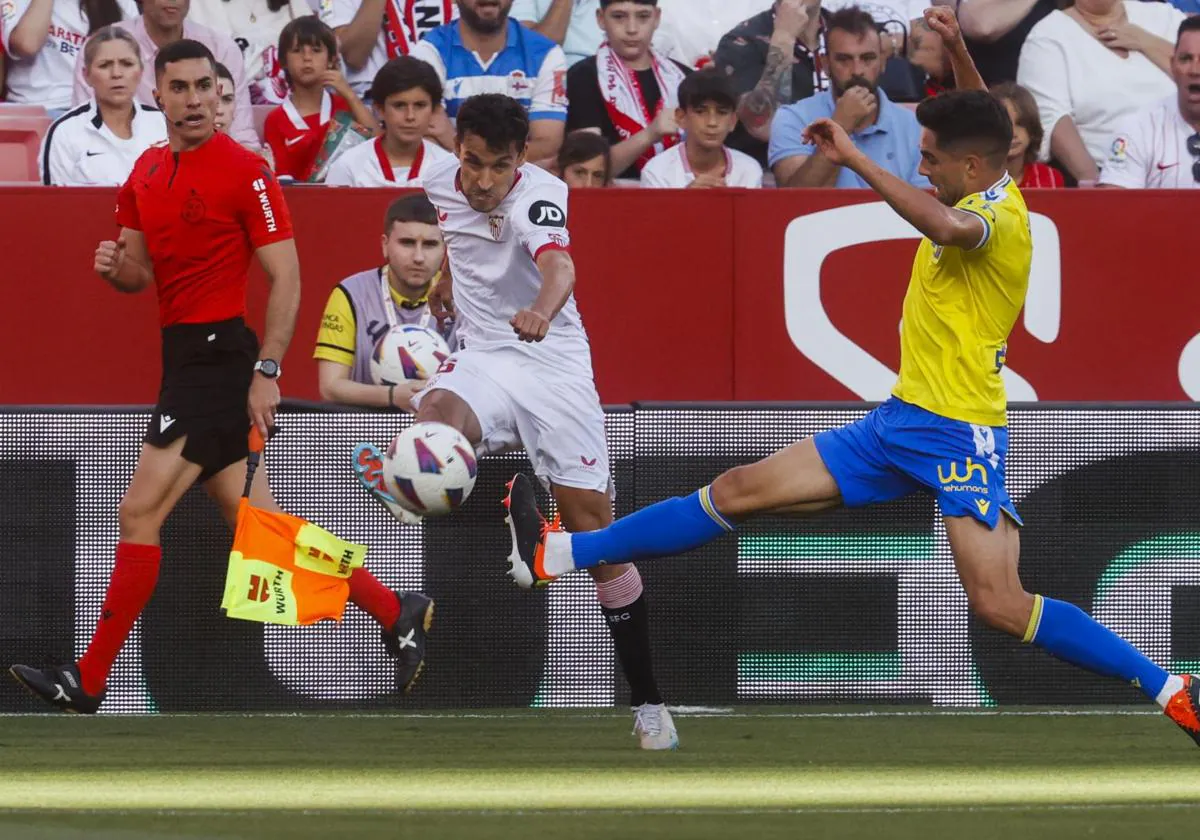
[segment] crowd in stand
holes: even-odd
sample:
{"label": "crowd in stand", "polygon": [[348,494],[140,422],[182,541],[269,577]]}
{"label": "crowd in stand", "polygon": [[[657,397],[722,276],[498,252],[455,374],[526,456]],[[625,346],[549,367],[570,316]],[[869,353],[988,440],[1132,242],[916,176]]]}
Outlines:
{"label": "crowd in stand", "polygon": [[1015,128],[1008,169],[1021,186],[1200,187],[1200,16],[1200,0],[656,0],[140,0],[0,0],[0,71],[6,102],[44,107],[55,120],[45,134],[39,159],[43,183],[55,185],[120,184],[143,149],[165,138],[165,126],[155,107],[153,58],[160,47],[185,37],[207,44],[220,64],[220,129],[268,158],[281,178],[337,186],[419,186],[424,168],[453,149],[455,115],[466,98],[482,92],[505,92],[527,107],[533,124],[528,159],[559,174],[573,186],[854,188],[864,186],[854,174],[828,163],[800,138],[803,128],[817,117],[833,117],[874,161],[914,184],[923,185],[914,104],[954,84],[943,40],[923,20],[926,5],[954,5],[968,48],[984,78],[1009,109]]}

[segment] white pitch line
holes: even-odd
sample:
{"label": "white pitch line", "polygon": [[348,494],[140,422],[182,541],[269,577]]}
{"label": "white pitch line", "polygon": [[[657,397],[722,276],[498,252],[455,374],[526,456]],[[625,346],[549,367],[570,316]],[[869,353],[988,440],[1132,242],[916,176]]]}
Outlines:
{"label": "white pitch line", "polygon": [[[1075,812],[1129,810],[1185,810],[1200,809],[1200,802],[1146,802],[1120,803],[1076,803],[1006,804],[967,806],[952,805],[770,808],[734,808],[558,809],[415,809],[409,808],[279,809],[273,813],[313,816],[482,816],[486,817],[621,816],[726,816],[832,814],[876,814],[893,815],[939,813]],[[31,816],[65,814],[126,816],[147,815],[181,817],[262,815],[264,808],[232,809],[176,809],[20,808],[0,807],[0,816]]]}

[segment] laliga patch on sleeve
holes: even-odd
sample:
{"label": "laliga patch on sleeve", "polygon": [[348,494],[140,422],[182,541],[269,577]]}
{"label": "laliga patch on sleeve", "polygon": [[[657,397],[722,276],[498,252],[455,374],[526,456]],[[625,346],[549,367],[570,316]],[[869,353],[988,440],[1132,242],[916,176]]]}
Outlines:
{"label": "laliga patch on sleeve", "polygon": [[566,214],[562,209],[551,201],[541,200],[532,204],[529,211],[529,221],[535,225],[547,227],[565,227]]}

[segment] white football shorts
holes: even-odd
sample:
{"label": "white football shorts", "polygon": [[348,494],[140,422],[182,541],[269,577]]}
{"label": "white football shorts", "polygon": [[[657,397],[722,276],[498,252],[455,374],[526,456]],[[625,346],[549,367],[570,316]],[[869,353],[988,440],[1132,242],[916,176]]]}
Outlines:
{"label": "white football shorts", "polygon": [[462,349],[452,354],[413,402],[419,408],[422,398],[436,390],[446,390],[459,396],[471,407],[480,422],[482,437],[478,453],[494,453],[524,447],[539,479],[546,484],[612,493],[605,429],[605,419],[592,377],[562,370],[514,347],[483,350]]}

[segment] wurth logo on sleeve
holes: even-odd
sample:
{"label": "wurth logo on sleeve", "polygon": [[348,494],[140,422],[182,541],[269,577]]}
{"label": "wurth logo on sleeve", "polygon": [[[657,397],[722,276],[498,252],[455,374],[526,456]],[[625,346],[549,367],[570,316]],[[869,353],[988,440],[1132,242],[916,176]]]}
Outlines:
{"label": "wurth logo on sleeve", "polygon": [[273,209],[268,195],[266,191],[266,181],[260,177],[252,183],[252,188],[257,194],[258,200],[263,212],[265,222],[268,233],[273,233],[277,231],[277,223]]}

